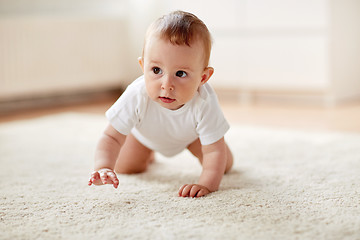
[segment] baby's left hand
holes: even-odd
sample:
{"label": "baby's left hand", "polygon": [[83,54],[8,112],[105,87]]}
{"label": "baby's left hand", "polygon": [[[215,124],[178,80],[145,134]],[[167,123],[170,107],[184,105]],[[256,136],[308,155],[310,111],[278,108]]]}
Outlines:
{"label": "baby's left hand", "polygon": [[186,184],[179,189],[179,196],[182,197],[193,197],[191,198],[197,197],[201,197],[206,195],[210,193],[211,191],[206,187],[201,185],[195,184]]}

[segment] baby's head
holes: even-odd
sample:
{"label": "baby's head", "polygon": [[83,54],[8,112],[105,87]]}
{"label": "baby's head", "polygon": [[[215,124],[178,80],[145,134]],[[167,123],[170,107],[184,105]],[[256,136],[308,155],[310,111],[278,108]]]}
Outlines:
{"label": "baby's head", "polygon": [[146,88],[148,94],[150,98],[164,107],[173,110],[179,109],[193,98],[200,86],[206,83],[213,73],[213,68],[208,67],[211,49],[211,36],[206,26],[202,21],[192,14],[180,11],[176,11],[162,17],[153,23],[149,28],[147,32],[142,57],[138,59],[144,73]]}
{"label": "baby's head", "polygon": [[199,40],[203,47],[204,59],[204,68],[208,66],[209,62],[212,45],[212,40],[211,35],[206,25],[197,17],[193,14],[187,12],[179,11],[175,11],[158,19],[151,24],[146,33],[143,51],[141,56],[144,58],[145,51],[148,40],[152,37],[156,36],[162,39],[170,42],[175,45],[185,45],[190,46]]}

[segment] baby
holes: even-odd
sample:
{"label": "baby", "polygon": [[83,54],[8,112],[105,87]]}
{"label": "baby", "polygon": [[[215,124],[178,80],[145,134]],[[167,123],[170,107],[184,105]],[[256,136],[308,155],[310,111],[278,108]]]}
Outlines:
{"label": "baby", "polygon": [[110,123],[105,130],[98,144],[95,155],[95,170],[91,175],[88,185],[112,184],[116,189],[120,183],[115,173],[124,174],[143,173],[154,159],[154,151],[169,157],[177,154],[187,148],[193,155],[197,157],[202,165],[202,171],[197,184],[186,184],[180,187],[178,194],[183,197],[200,197],[218,190],[223,175],[231,169],[233,162],[232,154],[224,140],[224,135],[230,127],[221,110],[214,91],[207,82],[215,70],[208,66],[211,49],[211,36],[205,24],[194,15],[186,12],[176,11],[164,16],[153,23],[147,30],[142,56],[138,60],[144,74],[127,87],[125,91],[110,109],[105,113]]}

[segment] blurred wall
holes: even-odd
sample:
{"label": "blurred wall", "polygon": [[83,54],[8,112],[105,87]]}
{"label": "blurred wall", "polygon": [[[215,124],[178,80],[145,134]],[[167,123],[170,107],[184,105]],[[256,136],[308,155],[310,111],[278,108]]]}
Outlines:
{"label": "blurred wall", "polygon": [[259,93],[289,93],[289,97],[298,95],[311,96],[329,105],[347,100],[360,99],[360,1],[354,0],[339,1],[335,0],[226,0],[220,1],[210,0],[193,1],[189,0],[177,1],[170,0],[167,7],[169,10],[184,9],[195,13],[207,23],[214,37],[214,45],[211,64],[216,68],[212,83],[216,88],[237,89],[246,94]]}
{"label": "blurred wall", "polygon": [[35,0],[31,1],[16,0],[8,1],[0,0],[0,100],[6,100],[36,97],[40,97],[71,93],[103,90],[128,84],[131,78],[135,78],[137,67],[135,71],[136,58],[132,59],[135,64],[131,64],[132,48],[129,36],[132,32],[130,28],[132,22],[127,11],[130,7],[127,1],[115,1],[111,0],[97,1],[92,0],[58,1]]}
{"label": "blurred wall", "polygon": [[356,0],[344,0],[340,1],[334,0],[329,1],[331,5],[330,12],[330,32],[329,36],[331,43],[330,54],[329,59],[330,71],[331,91],[335,101],[338,99],[355,98],[359,99],[360,93],[360,1]]}
{"label": "blurred wall", "polygon": [[[0,0],[0,34],[5,37],[0,38],[0,97],[21,95],[28,91],[32,93],[52,93],[57,91],[80,90],[84,88],[98,89],[126,85],[141,74],[136,58],[141,55],[144,36],[147,26],[158,17],[171,11],[179,9],[192,12],[202,19],[208,26],[214,38],[214,45],[210,64],[216,69],[211,82],[216,88],[229,89],[237,89],[241,92],[277,91],[295,93],[312,93],[318,96],[324,101],[335,102],[360,96],[359,48],[360,36],[360,2],[356,0],[225,0],[221,1],[209,0],[103,0],[77,0],[73,1],[37,0],[30,1],[22,0]],[[13,79],[21,79],[22,83],[18,83]]]}

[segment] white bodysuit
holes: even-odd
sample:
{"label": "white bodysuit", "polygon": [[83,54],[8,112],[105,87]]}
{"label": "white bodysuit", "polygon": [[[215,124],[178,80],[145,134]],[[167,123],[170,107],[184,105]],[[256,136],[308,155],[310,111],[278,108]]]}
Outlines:
{"label": "white bodysuit", "polygon": [[149,98],[146,91],[144,76],[141,76],[128,86],[124,93],[120,97],[106,113],[106,116],[114,128],[122,134],[127,135],[131,132],[137,140],[147,147],[164,155],[169,157],[178,154],[194,141],[199,138],[202,145],[208,145],[214,143],[223,137],[229,128],[229,124],[224,117],[219,105],[216,94],[208,83],[201,86],[193,98],[183,106],[176,110],[170,110],[163,107]]}

